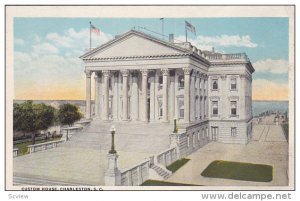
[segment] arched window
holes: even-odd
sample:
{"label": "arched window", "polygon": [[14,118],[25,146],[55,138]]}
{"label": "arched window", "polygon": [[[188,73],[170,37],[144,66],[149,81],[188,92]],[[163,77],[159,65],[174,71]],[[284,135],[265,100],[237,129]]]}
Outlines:
{"label": "arched window", "polygon": [[218,80],[217,79],[213,79],[212,82],[212,88],[213,90],[217,90],[218,88]]}
{"label": "arched window", "polygon": [[179,77],[178,75],[178,80],[180,90],[182,88],[184,88],[184,77],[185,76],[181,75]]}
{"label": "arched window", "polygon": [[236,116],[237,114],[237,102],[235,101],[231,101],[231,115]]}
{"label": "arched window", "polygon": [[236,90],[237,88],[237,79],[236,78],[232,78],[231,81],[230,89],[232,90]]}
{"label": "arched window", "polygon": [[218,115],[218,101],[212,101],[212,106],[213,112],[212,110],[213,114],[214,115]]}

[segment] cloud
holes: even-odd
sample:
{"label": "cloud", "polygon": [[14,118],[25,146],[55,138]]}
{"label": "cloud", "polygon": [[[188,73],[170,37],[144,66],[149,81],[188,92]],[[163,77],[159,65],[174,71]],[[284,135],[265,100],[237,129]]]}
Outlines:
{"label": "cloud", "polygon": [[61,36],[56,33],[49,33],[48,35],[47,33],[46,39],[47,39],[63,47],[71,47],[73,46],[72,41],[73,43],[72,39],[65,36]]}
{"label": "cloud", "polygon": [[[89,48],[90,44],[90,33],[89,29],[83,29],[79,31],[77,31],[72,28],[71,28],[67,30],[62,34],[55,33],[51,33],[47,34],[46,38],[49,42],[62,47],[69,48],[74,48],[80,50],[84,50]],[[113,37],[112,35],[101,32],[99,36],[92,34],[92,46],[95,47],[99,46],[104,43],[114,38]]]}
{"label": "cloud", "polygon": [[59,53],[58,47],[57,49],[54,45],[53,45],[49,43],[40,43],[42,44],[37,44],[32,46],[33,50],[33,54],[34,53],[39,55],[40,54],[55,54]]}
{"label": "cloud", "polygon": [[289,65],[288,61],[282,59],[278,60],[267,59],[265,60],[261,60],[254,63],[253,62],[254,69],[255,67],[256,72],[264,72],[278,74],[284,73],[288,73]]}
{"label": "cloud", "polygon": [[262,79],[256,79],[258,80],[253,80],[253,87],[252,85],[253,91],[253,99],[256,100],[288,100],[288,96],[289,90],[288,84],[278,83],[275,82],[270,80]]}
{"label": "cloud", "polygon": [[[32,50],[29,52],[14,51],[14,69],[15,91],[15,98],[33,99],[73,99],[84,98],[85,82],[84,66],[82,61],[78,57],[82,55],[89,47],[90,36],[89,29],[84,29],[77,31],[71,28],[61,33],[57,33],[55,32],[49,33],[44,37],[35,34],[32,41]],[[92,42],[94,48],[114,38],[112,35],[101,32],[100,36],[92,35]]]}
{"label": "cloud", "polygon": [[[259,45],[255,43],[254,43],[249,35],[241,35],[243,36],[237,35],[230,35],[210,36],[206,36],[200,35],[193,39],[189,39],[190,42],[194,45],[203,50],[211,50],[213,46],[214,47],[240,47],[255,48]],[[178,36],[180,37],[176,37],[176,39],[181,41],[185,41],[185,36]]]}
{"label": "cloud", "polygon": [[20,45],[20,46],[25,44],[25,41],[23,39],[19,38],[15,38],[14,41],[15,46],[16,45]]}

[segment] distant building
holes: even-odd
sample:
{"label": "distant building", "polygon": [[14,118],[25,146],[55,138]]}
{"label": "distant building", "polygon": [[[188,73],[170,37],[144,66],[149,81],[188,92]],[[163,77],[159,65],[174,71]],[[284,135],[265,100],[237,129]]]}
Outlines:
{"label": "distant building", "polygon": [[[202,51],[188,42],[181,43],[167,42],[141,32],[132,30],[88,52],[80,57],[85,63],[86,83],[86,118],[101,121],[159,122],[173,124],[173,119],[178,119],[180,127],[194,125],[209,136],[210,140],[228,143],[247,143],[252,135],[252,74],[254,70],[250,61],[244,53],[232,54],[223,54],[212,51]],[[91,109],[91,73],[95,73],[95,114],[93,115]]]}

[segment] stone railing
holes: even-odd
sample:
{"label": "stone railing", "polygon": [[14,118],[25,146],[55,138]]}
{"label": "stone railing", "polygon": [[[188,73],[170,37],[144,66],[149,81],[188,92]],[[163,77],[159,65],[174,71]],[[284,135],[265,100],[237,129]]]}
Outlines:
{"label": "stone railing", "polygon": [[72,126],[74,127],[69,127],[61,128],[62,139],[66,141],[71,140],[69,139],[73,136],[71,135],[74,135],[82,131],[83,129],[83,127],[81,126]]}
{"label": "stone railing", "polygon": [[170,148],[156,155],[156,158],[157,162],[161,164],[166,167],[174,162],[180,158],[178,158],[177,147],[173,147],[171,148]]}
{"label": "stone railing", "polygon": [[91,120],[86,119],[82,119],[82,120],[75,122],[74,125],[78,127],[83,127],[83,128],[90,124],[91,122]]}
{"label": "stone railing", "polygon": [[209,60],[242,60],[249,61],[249,60],[246,54],[244,53],[236,53],[232,54],[217,54],[205,55],[205,58]]}
{"label": "stone railing", "polygon": [[13,157],[17,157],[18,155],[19,149],[17,148],[13,148]]}
{"label": "stone railing", "polygon": [[209,142],[209,137],[207,134],[207,129],[206,122],[208,121],[199,121],[199,122],[192,124],[179,124],[178,127],[178,133],[174,133],[170,134],[170,139],[172,148],[173,147],[177,147],[177,151],[178,159],[185,157],[194,152],[205,145]]}
{"label": "stone railing", "polygon": [[55,140],[57,141],[52,141],[36,144],[32,145],[28,145],[27,148],[29,153],[33,153],[39,151],[41,151],[54,148],[57,147],[58,144],[65,142],[65,140]]}
{"label": "stone railing", "polygon": [[149,179],[149,175],[150,161],[149,159],[146,159],[141,162],[122,171],[121,172],[121,185],[124,186],[138,186],[142,184],[144,182]]}

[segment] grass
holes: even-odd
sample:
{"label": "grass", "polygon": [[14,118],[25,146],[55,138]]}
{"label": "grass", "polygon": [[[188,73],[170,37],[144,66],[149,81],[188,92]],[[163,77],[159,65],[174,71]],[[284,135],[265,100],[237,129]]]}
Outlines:
{"label": "grass", "polygon": [[269,165],[258,164],[246,163],[236,162],[226,161],[216,160],[209,164],[206,168],[201,174],[201,175],[205,177],[220,178],[229,179],[240,180],[249,181],[264,182],[268,182],[272,181],[273,177],[273,167]]}
{"label": "grass", "polygon": [[287,122],[286,124],[282,124],[282,126],[287,142],[289,139],[289,125]]}
{"label": "grass", "polygon": [[[18,148],[19,149],[18,156],[25,155],[23,154],[28,154],[28,150],[27,147],[28,145],[32,145],[32,144],[31,140],[30,142],[26,142],[17,144],[14,145],[14,148]],[[36,140],[35,144],[46,142],[58,140],[62,137],[60,136],[58,137],[53,138],[49,138],[46,140],[47,139],[41,140]]]}
{"label": "grass", "polygon": [[168,166],[166,168],[172,172],[173,173],[175,172],[189,161],[191,159],[183,158],[181,159],[180,159],[176,161]]}
{"label": "grass", "polygon": [[168,182],[157,180],[149,180],[145,181],[142,185],[141,183],[141,186],[196,186],[198,185],[189,184],[177,183],[172,182]]}

